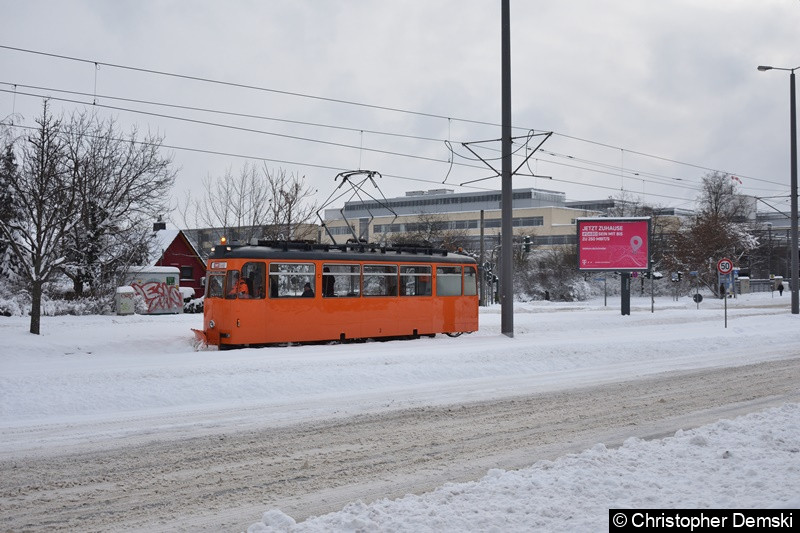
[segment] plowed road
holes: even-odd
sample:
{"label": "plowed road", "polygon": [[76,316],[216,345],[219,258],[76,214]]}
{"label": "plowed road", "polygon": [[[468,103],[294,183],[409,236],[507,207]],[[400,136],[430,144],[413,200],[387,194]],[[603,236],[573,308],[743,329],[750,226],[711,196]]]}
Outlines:
{"label": "plowed road", "polygon": [[153,437],[53,450],[26,452],[0,462],[0,530],[118,531],[125,530],[243,531],[269,508],[279,508],[297,519],[337,510],[350,501],[402,496],[410,492],[425,492],[446,482],[478,479],[490,468],[516,468],[584,449],[600,441],[612,446],[629,437],[662,437],[675,431],[800,398],[800,358],[796,357],[746,366],[666,373],[641,379],[484,402],[395,411],[286,426],[177,439]]}

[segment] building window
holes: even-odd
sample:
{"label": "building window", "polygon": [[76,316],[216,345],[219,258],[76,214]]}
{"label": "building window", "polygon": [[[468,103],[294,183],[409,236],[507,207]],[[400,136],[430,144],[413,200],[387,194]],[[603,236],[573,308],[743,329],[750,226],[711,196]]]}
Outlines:
{"label": "building window", "polygon": [[192,280],[194,279],[193,272],[193,267],[191,266],[181,266],[180,269],[180,279],[183,280]]}
{"label": "building window", "polygon": [[352,234],[351,228],[347,226],[338,226],[330,227],[329,225],[328,229],[332,235],[347,235]]}
{"label": "building window", "polygon": [[543,216],[534,216],[533,217],[529,217],[515,218],[513,222],[513,226],[523,226],[527,227],[532,226],[543,226]]}

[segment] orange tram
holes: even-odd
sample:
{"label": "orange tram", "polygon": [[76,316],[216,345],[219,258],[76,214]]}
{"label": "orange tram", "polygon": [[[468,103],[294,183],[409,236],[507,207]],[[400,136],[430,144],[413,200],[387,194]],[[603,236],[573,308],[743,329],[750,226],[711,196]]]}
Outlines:
{"label": "orange tram", "polygon": [[259,241],[257,245],[219,245],[214,248],[208,261],[204,305],[204,330],[194,330],[201,342],[225,348],[276,344],[428,336],[443,333],[453,336],[478,330],[477,264],[474,258],[441,250],[414,247],[394,248],[359,243],[343,245],[318,245],[279,241]]}

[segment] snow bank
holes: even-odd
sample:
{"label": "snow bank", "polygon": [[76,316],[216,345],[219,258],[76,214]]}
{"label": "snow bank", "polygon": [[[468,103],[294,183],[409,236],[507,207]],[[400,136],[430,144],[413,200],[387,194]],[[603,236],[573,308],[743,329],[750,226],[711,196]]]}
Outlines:
{"label": "snow bank", "polygon": [[382,499],[370,504],[355,501],[340,511],[309,519],[300,523],[276,509],[265,512],[261,521],[250,526],[247,533],[377,531],[451,532],[484,531],[596,531],[608,528],[608,509],[783,508],[800,509],[800,405],[788,404],[781,407],[677,433],[672,437],[659,440],[628,439],[621,448],[609,449],[601,443],[579,454],[569,455],[554,461],[540,461],[528,468],[515,471],[492,470],[481,480],[469,483],[449,484],[423,495],[411,495],[395,500]]}

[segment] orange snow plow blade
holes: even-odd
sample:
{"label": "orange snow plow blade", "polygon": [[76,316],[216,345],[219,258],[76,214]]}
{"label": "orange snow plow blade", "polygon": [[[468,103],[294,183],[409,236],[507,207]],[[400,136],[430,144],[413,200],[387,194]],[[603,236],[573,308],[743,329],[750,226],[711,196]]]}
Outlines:
{"label": "orange snow plow blade", "polygon": [[192,330],[194,333],[196,341],[196,347],[201,348],[208,346],[208,340],[206,336],[205,331],[192,328]]}

